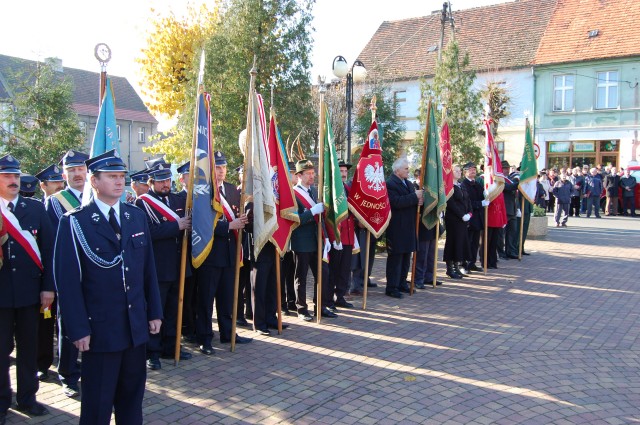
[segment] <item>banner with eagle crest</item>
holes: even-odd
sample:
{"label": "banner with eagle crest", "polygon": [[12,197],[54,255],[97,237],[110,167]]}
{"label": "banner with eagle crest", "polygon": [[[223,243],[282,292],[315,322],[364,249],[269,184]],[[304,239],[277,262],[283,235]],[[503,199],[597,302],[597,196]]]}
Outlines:
{"label": "banner with eagle crest", "polygon": [[378,239],[389,225],[391,212],[383,168],[382,151],[382,143],[380,139],[376,121],[373,121],[363,148],[353,179],[348,203],[349,209],[364,226]]}

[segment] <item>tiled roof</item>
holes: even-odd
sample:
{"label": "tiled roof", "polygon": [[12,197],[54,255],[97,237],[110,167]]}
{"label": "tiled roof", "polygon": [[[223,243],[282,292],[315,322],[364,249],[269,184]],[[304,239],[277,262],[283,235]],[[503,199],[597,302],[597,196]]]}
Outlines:
{"label": "tiled roof", "polygon": [[[78,114],[97,116],[99,99],[99,73],[71,68],[63,68],[63,74],[73,82],[74,92],[73,106]],[[157,123],[156,119],[151,115],[141,99],[126,78],[110,75],[115,99],[117,119],[138,121],[140,122]],[[0,55],[0,81],[10,82],[10,78],[23,70],[34,67],[37,62],[4,55]],[[0,99],[7,99],[8,95],[0,82]]]}
{"label": "tiled roof", "polygon": [[[521,0],[496,5],[453,11],[456,29],[455,36],[462,50],[470,53],[470,66],[477,71],[519,68],[531,65],[539,43],[552,14],[556,0]],[[375,67],[380,66],[388,76],[401,80],[409,80],[434,74],[438,51],[428,52],[429,48],[439,45],[441,27],[439,11],[428,16],[394,21],[384,21],[358,57],[365,65],[370,72],[376,72]],[[450,38],[450,28],[447,23],[445,30],[445,46]]]}
{"label": "tiled roof", "polygon": [[[638,22],[640,18],[640,1],[636,0],[558,0],[557,7],[543,37],[535,58],[535,64],[547,64],[626,57],[640,55],[640,31],[638,31]],[[589,37],[589,31],[598,30],[598,35],[594,37]]]}

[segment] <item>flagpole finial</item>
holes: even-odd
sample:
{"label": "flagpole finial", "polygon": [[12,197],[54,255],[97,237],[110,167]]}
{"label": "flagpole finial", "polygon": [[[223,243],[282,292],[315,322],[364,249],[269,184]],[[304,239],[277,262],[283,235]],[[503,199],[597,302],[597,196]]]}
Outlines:
{"label": "flagpole finial", "polygon": [[201,52],[200,66],[199,70],[198,79],[198,84],[199,86],[203,84],[204,75],[205,61],[205,53],[204,48]]}
{"label": "flagpole finial", "polygon": [[325,85],[326,80],[326,76],[324,76],[318,75],[318,78],[319,92],[323,94],[326,92],[326,83]]}

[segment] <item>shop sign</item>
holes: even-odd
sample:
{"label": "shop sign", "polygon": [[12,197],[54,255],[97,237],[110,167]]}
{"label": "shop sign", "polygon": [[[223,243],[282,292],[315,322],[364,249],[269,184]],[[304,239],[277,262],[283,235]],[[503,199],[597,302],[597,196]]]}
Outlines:
{"label": "shop sign", "polygon": [[574,142],[573,151],[576,152],[595,152],[595,142]]}
{"label": "shop sign", "polygon": [[554,153],[566,153],[570,152],[570,148],[571,144],[570,142],[549,142],[549,152]]}

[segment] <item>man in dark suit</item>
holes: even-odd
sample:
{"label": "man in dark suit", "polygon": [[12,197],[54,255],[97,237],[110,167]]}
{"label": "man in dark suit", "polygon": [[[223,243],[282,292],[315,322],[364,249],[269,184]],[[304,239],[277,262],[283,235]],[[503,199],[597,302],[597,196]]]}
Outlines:
{"label": "man in dark suit", "polygon": [[[521,212],[516,202],[516,193],[518,190],[519,175],[515,171],[505,178],[504,191],[504,199],[507,216],[507,226],[505,227],[504,246],[504,255],[503,259],[518,259],[518,248],[519,230],[517,226],[517,217],[521,217]],[[510,166],[507,161],[502,161],[503,170],[509,170]]]}
{"label": "man in dark suit", "polygon": [[[148,225],[150,229],[161,300],[161,304],[163,308],[164,325],[161,334],[150,334],[147,346],[147,367],[151,370],[161,369],[160,358],[174,359],[178,308],[179,280],[181,261],[181,250],[184,230],[189,231],[191,226],[191,217],[185,217],[185,199],[171,192],[171,179],[172,175],[169,163],[158,163],[154,168],[148,171],[148,184],[150,188],[147,193],[138,196],[135,205],[146,212]],[[190,353],[181,350],[180,355],[180,360],[187,360],[192,357]]]}
{"label": "man in dark suit", "polygon": [[51,257],[54,241],[54,232],[41,202],[20,196],[20,162],[9,154],[0,158],[0,208],[4,228],[8,230],[7,239],[2,244],[3,264],[0,268],[0,424],[5,424],[7,412],[11,404],[12,393],[9,375],[10,363],[10,355],[14,347],[14,337],[17,348],[16,365],[17,389],[16,396],[17,410],[35,416],[45,415],[49,411],[35,400],[39,385],[37,377],[37,344],[39,316],[40,309],[48,309],[54,298],[54,290]]}
{"label": "man in dark suit", "polygon": [[[69,150],[60,161],[63,171],[62,175],[67,184],[67,188],[54,194],[47,199],[46,208],[53,225],[54,230],[57,230],[60,218],[66,213],[80,206],[86,180],[87,172],[85,162],[88,158],[87,154],[73,150]],[[69,397],[77,397],[79,393],[78,382],[82,373],[78,362],[79,352],[68,338],[59,313],[58,316],[58,373],[64,394]]]}
{"label": "man in dark suit", "polygon": [[484,228],[484,219],[485,207],[489,205],[489,201],[484,200],[483,188],[481,183],[476,182],[477,169],[476,164],[472,162],[468,162],[463,166],[464,178],[461,184],[463,189],[467,192],[472,210],[472,216],[469,222],[468,232],[470,249],[470,253],[466,268],[469,271],[482,271],[482,268],[476,266],[481,235]]}
{"label": "man in dark suit", "polygon": [[[311,321],[313,317],[309,314],[306,296],[307,275],[310,268],[314,279],[314,301],[317,305],[318,296],[322,306],[320,313],[322,317],[334,318],[338,316],[327,307],[333,306],[330,286],[327,281],[328,269],[324,263],[318,271],[318,242],[317,238],[318,228],[316,217],[324,212],[324,203],[318,202],[316,189],[312,186],[315,180],[315,170],[312,162],[305,159],[296,162],[296,173],[299,178],[298,184],[294,187],[300,224],[292,233],[291,240],[291,248],[294,254],[295,274],[296,307],[299,318],[305,321]],[[322,293],[317,295],[317,285],[319,273],[322,273]],[[325,246],[330,242],[325,238]]]}
{"label": "man in dark suit", "polygon": [[40,181],[39,185],[44,195],[42,200],[45,204],[48,197],[64,189],[65,182],[62,176],[60,168],[55,164],[53,164],[36,174],[35,176]]}
{"label": "man in dark suit", "polygon": [[415,225],[417,208],[423,204],[423,191],[415,189],[412,183],[407,179],[409,175],[409,167],[407,159],[403,157],[395,161],[392,167],[393,173],[386,181],[391,209],[391,220],[386,231],[387,251],[388,255],[386,269],[386,276],[387,282],[386,295],[396,298],[402,298],[402,292],[409,293],[409,289],[406,283],[412,253],[417,250],[417,241]]}
{"label": "man in dark suit", "polygon": [[146,344],[150,333],[155,334],[160,332],[162,313],[150,232],[144,212],[133,206],[119,201],[124,191],[126,168],[114,149],[87,161],[94,196],[89,204],[61,217],[54,257],[55,276],[60,308],[68,337],[83,355],[81,409],[80,424],[109,424],[113,410],[116,423],[142,424],[142,408],[146,379]]}
{"label": "man in dark suit", "polygon": [[149,180],[148,168],[137,172],[130,175],[131,187],[134,193],[127,192],[126,197],[126,201],[129,203],[134,204],[137,198],[142,195],[147,193],[149,191],[148,178]]}

